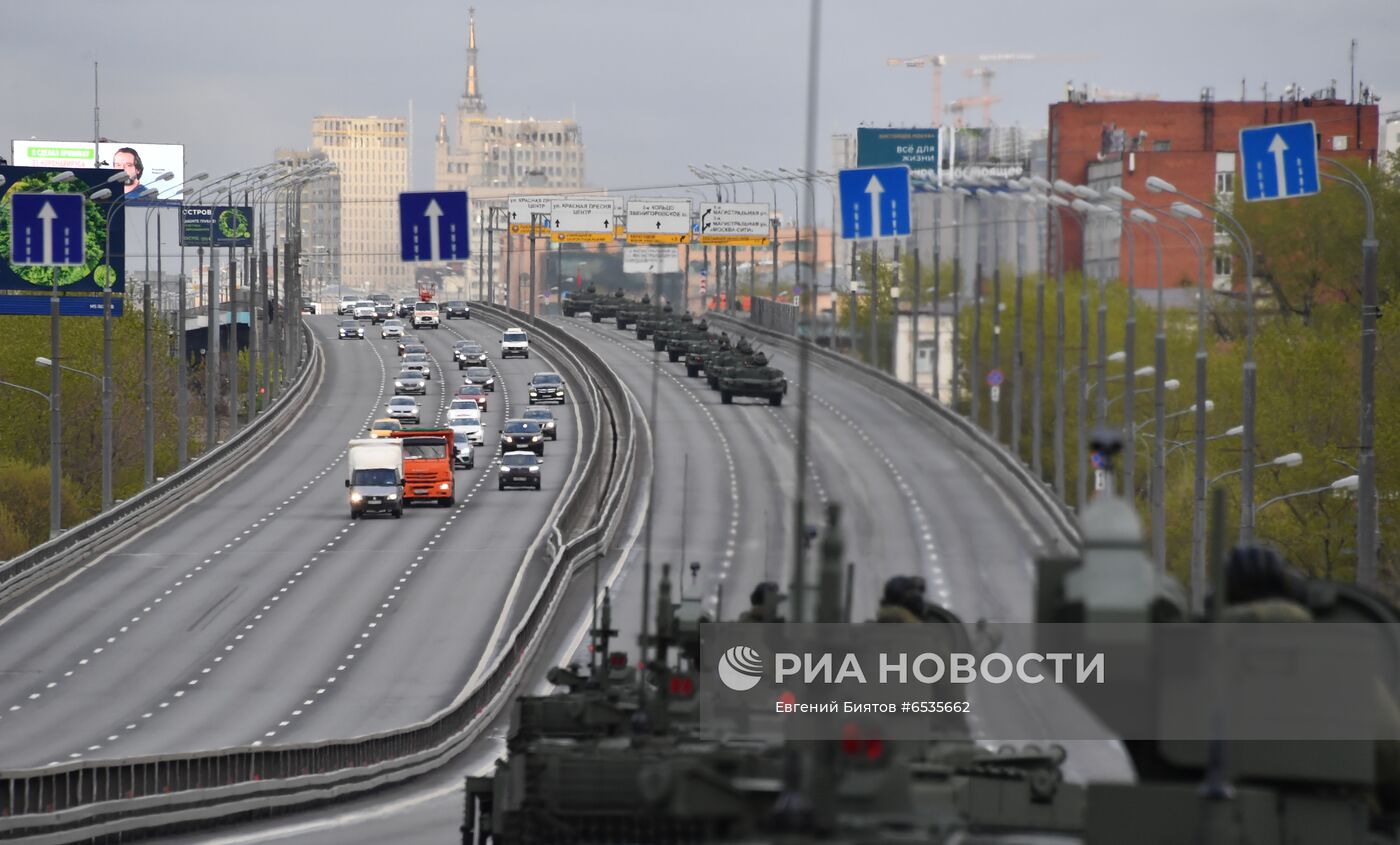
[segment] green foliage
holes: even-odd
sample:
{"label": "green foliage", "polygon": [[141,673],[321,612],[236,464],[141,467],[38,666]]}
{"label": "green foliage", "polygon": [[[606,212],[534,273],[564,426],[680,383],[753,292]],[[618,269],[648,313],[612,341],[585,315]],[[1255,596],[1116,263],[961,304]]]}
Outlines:
{"label": "green foliage", "polygon": [[[46,465],[29,463],[15,458],[0,458],[0,475],[6,482],[0,497],[0,560],[9,559],[48,538],[50,472]],[[79,510],[70,489],[65,488],[60,507],[67,520]]]}

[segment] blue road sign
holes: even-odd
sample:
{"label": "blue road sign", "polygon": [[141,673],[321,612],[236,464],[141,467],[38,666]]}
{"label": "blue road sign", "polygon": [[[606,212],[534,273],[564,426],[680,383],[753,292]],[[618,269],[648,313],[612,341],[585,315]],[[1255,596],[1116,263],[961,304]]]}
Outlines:
{"label": "blue road sign", "polygon": [[[12,295],[0,295],[0,314],[11,315],[50,315],[50,297],[33,295],[14,294]],[[103,300],[101,296],[76,296],[71,294],[60,296],[60,316],[103,316]],[[111,313],[115,318],[123,315],[123,298],[115,295],[111,301]]]}
{"label": "blue road sign", "polygon": [[76,193],[22,194],[12,196],[11,261],[16,265],[55,266],[80,266],[86,264],[84,197]]}
{"label": "blue road sign", "polygon": [[441,192],[408,192],[399,194],[399,205],[401,240],[401,256],[403,261],[462,261],[470,256],[470,237],[467,193],[463,191],[445,191]]}
{"label": "blue road sign", "polygon": [[1097,469],[1102,470],[1107,468],[1107,458],[1098,451],[1094,451],[1091,455],[1091,464]]}
{"label": "blue road sign", "polygon": [[1316,129],[1313,120],[1296,123],[1251,127],[1240,130],[1239,141],[1244,197],[1246,201],[1282,199],[1315,194],[1320,191]]}
{"label": "blue road sign", "polygon": [[839,172],[839,185],[842,238],[849,240],[907,236],[911,233],[910,212],[910,169],[906,166],[846,169]]}
{"label": "blue road sign", "polygon": [[986,380],[988,385],[995,387],[1001,385],[1004,380],[1004,373],[999,369],[994,369],[987,373]]}

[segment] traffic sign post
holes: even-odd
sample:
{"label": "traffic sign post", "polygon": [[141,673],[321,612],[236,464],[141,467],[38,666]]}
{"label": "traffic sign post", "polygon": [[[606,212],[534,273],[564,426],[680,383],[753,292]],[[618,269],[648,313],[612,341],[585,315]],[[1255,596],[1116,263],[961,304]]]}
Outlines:
{"label": "traffic sign post", "polygon": [[674,246],[658,245],[635,246],[629,245],[623,248],[623,272],[631,274],[672,273],[680,273],[680,264],[678,248]]}
{"label": "traffic sign post", "polygon": [[574,242],[606,242],[614,240],[614,200],[607,198],[568,198],[557,199],[552,203],[550,212],[552,217],[551,238],[555,243]]}
{"label": "traffic sign post", "polygon": [[627,201],[626,236],[628,245],[675,244],[688,243],[690,239],[690,227],[691,209],[689,199],[644,199]]}
{"label": "traffic sign post", "polygon": [[692,230],[702,245],[725,246],[745,246],[756,247],[769,245],[771,228],[771,205],[763,203],[701,203],[699,221]]}
{"label": "traffic sign post", "polygon": [[14,265],[29,266],[82,266],[87,263],[85,230],[84,197],[77,193],[21,194],[12,196],[11,217],[11,261]]}
{"label": "traffic sign post", "polygon": [[986,381],[988,385],[995,388],[1004,383],[1004,373],[999,369],[992,369],[986,376]]}
{"label": "traffic sign post", "polygon": [[906,166],[857,168],[840,171],[838,180],[841,212],[841,237],[847,240],[861,240],[908,236],[911,232],[910,197],[910,169]]}
{"label": "traffic sign post", "polygon": [[1244,199],[1250,201],[1283,199],[1316,194],[1320,189],[1315,122],[1302,121],[1296,123],[1251,127],[1240,130],[1239,141]]}
{"label": "traffic sign post", "polygon": [[399,207],[402,260],[408,262],[422,261],[437,262],[466,260],[470,255],[470,237],[467,193],[463,191],[444,191],[440,192],[407,192],[399,194]]}
{"label": "traffic sign post", "polygon": [[538,220],[537,229],[549,230],[552,198],[547,196],[527,196],[523,197],[509,197],[507,203],[510,234],[531,234],[531,214],[545,215]]}

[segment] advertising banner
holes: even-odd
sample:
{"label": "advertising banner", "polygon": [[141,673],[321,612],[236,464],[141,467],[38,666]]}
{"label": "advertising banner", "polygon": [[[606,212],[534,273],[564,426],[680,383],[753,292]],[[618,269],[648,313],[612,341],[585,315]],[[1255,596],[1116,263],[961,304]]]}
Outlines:
{"label": "advertising banner", "polygon": [[214,206],[181,206],[181,221],[180,242],[182,246],[193,247],[208,247],[213,245]]}
{"label": "advertising banner", "polygon": [[[98,144],[82,141],[15,140],[12,144],[12,163],[17,166],[53,168],[64,170],[109,168],[126,170],[136,181],[123,189],[127,192],[159,191],[162,199],[179,199],[183,198],[184,160],[184,146],[177,144],[104,141]],[[155,179],[168,171],[171,177],[157,183]]]}
{"label": "advertising banner", "polygon": [[251,206],[212,206],[213,246],[252,246],[253,211]]}
{"label": "advertising banner", "polygon": [[[0,177],[5,178],[0,188],[0,290],[49,291],[56,284],[61,292],[101,293],[108,284],[115,293],[124,290],[122,251],[125,243],[124,213],[113,213],[113,200],[96,201],[84,200],[85,262],[74,266],[56,267],[15,265],[12,261],[12,195],[24,193],[41,193],[50,189],[57,193],[91,194],[102,188],[112,174],[111,170],[13,166],[0,168]],[[63,170],[72,171],[74,179],[55,183],[54,178]]]}

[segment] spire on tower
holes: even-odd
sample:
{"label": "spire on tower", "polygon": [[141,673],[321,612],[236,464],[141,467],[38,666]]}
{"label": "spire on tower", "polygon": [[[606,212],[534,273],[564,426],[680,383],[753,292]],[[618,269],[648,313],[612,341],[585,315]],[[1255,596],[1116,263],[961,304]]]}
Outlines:
{"label": "spire on tower", "polygon": [[469,40],[467,52],[467,65],[466,88],[461,104],[463,112],[485,113],[485,105],[478,87],[477,54],[474,14],[475,10],[473,6],[469,11]]}

